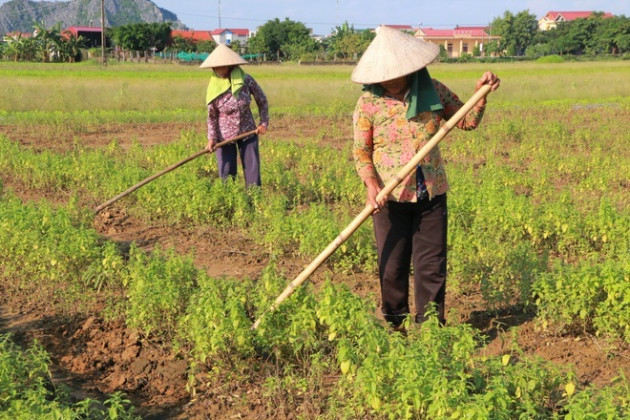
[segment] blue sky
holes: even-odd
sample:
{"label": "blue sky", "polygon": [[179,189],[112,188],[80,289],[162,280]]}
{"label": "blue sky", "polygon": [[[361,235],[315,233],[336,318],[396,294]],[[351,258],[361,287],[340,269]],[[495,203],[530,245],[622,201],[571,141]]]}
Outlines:
{"label": "blue sky", "polygon": [[[609,12],[630,17],[630,0],[417,0],[233,0],[153,0],[158,6],[174,12],[184,24],[194,29],[215,29],[219,27],[219,17],[223,28],[246,28],[253,30],[267,21],[276,18],[298,21],[313,29],[315,34],[324,35],[329,34],[333,28],[342,24],[346,21],[358,29],[374,27],[380,24],[396,24],[440,28],[451,28],[457,25],[464,26],[488,25],[495,17],[501,17],[506,10],[516,13],[527,9],[539,19],[549,11],[583,11],[592,10]],[[9,0],[0,0],[1,4]]]}

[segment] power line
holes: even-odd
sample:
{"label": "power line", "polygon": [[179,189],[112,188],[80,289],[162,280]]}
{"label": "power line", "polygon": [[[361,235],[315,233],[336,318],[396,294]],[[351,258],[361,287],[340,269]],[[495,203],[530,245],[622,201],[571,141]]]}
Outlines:
{"label": "power line", "polygon": [[[244,18],[210,15],[204,15],[196,13],[179,13],[173,12],[178,16],[192,16],[204,18],[217,18],[225,20],[229,20],[251,22],[266,22],[278,18],[264,19]],[[424,27],[444,27],[467,26],[488,26],[487,22],[483,24],[479,23],[430,23],[422,25]],[[394,24],[392,23],[386,23],[382,22],[378,23],[349,23],[356,27],[373,28],[383,24]],[[327,25],[338,26],[339,22],[324,22],[302,21],[298,21],[306,25]]]}
{"label": "power line", "polygon": [[[173,13],[177,16],[179,21],[179,16],[190,16],[213,19],[218,19],[220,28],[222,24],[222,20],[240,21],[247,22],[261,22],[265,23],[276,18],[266,19],[246,18],[230,17],[221,15],[221,1],[218,0],[218,15],[204,15],[196,13],[180,13],[170,10]],[[457,26],[488,26],[487,22],[483,24],[477,23],[430,23],[422,25],[424,27],[440,27],[449,28]],[[383,24],[395,24],[382,22],[376,23],[349,23],[356,28],[373,28]],[[340,22],[324,22],[306,21],[296,20],[306,25],[328,25],[332,27],[338,26]],[[38,6],[36,10],[48,10],[57,8],[61,6],[54,4]],[[29,10],[22,8],[17,8],[8,13],[9,16],[29,11]],[[66,2],[62,4],[78,3],[82,0],[71,0]]]}

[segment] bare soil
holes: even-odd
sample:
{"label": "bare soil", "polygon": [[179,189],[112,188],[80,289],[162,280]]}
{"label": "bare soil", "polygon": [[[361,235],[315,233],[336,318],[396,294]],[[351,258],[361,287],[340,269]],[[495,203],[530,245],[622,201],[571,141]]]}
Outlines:
{"label": "bare soil", "polygon": [[[244,389],[242,385],[217,389],[205,389],[194,398],[186,391],[187,361],[178,358],[169,346],[146,340],[120,322],[107,322],[97,307],[88,313],[68,310],[60,313],[50,301],[33,298],[31,291],[2,290],[0,285],[0,333],[12,332],[17,342],[26,345],[37,339],[52,356],[54,381],[68,385],[76,398],[107,398],[107,394],[120,390],[125,392],[142,416],[147,419],[264,418],[292,416],[272,409],[262,397],[261,380],[252,379]],[[468,323],[488,336],[488,344],[479,351],[487,355],[497,355],[509,350],[513,330],[519,347],[528,355],[541,357],[562,367],[574,369],[581,384],[606,385],[621,372],[630,377],[630,347],[621,343],[612,346],[586,333],[555,335],[540,331],[532,316],[517,308],[496,312],[487,310],[479,293],[447,296],[447,305],[452,321]],[[104,237],[126,247],[132,242],[148,251],[159,245],[163,248],[173,248],[182,253],[195,255],[197,265],[206,269],[211,276],[247,277],[256,278],[267,264],[269,255],[250,239],[235,231],[218,230],[210,226],[194,229],[178,226],[154,226],[128,215],[123,205],[113,205],[95,218],[94,227]],[[0,133],[38,151],[46,149],[62,152],[78,142],[84,147],[101,148],[115,139],[125,148],[135,141],[147,146],[175,141],[183,130],[193,130],[198,133],[203,148],[204,124],[132,124],[95,127],[91,133],[43,136],[36,129],[10,126],[0,127]],[[261,141],[292,140],[307,137],[340,149],[351,137],[350,128],[336,136],[319,135],[316,127],[329,122],[323,121],[279,121]],[[336,281],[344,281],[357,294],[378,299],[378,281],[375,273],[365,272],[349,275],[334,274]],[[46,192],[24,191],[4,173],[1,180],[26,200],[46,199],[64,201]],[[287,256],[280,267],[288,278],[294,278],[309,261]],[[321,281],[329,268],[323,266],[311,279],[316,284]]]}

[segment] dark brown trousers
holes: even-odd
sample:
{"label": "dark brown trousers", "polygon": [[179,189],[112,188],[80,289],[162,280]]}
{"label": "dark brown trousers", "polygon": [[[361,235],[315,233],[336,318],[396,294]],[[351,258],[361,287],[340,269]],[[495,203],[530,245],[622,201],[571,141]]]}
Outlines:
{"label": "dark brown trousers", "polygon": [[389,201],[379,212],[373,215],[373,220],[378,252],[379,273],[382,299],[381,309],[386,320],[394,326],[399,326],[409,313],[409,288],[410,264],[413,263],[416,317],[416,322],[422,322],[425,318],[426,307],[430,303],[436,303],[439,320],[444,323],[445,310],[444,305],[445,301],[447,249],[447,206],[446,193],[430,200],[425,199],[418,203],[401,203]]}

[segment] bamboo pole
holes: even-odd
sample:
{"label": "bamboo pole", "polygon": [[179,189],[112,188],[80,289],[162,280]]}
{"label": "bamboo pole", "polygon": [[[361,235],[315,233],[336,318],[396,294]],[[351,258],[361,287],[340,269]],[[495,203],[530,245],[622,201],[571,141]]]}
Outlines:
{"label": "bamboo pole", "polygon": [[[406,177],[412,173],[424,158],[474,106],[478,101],[487,96],[491,89],[490,85],[483,85],[439,130],[389,182],[384,187],[376,197],[377,202],[387,197],[402,181]],[[305,268],[285,289],[276,299],[269,309],[262,314],[254,323],[250,329],[254,330],[259,326],[264,315],[273,311],[287,298],[340,246],[346,241],[375,210],[369,203],[340,234]]]}
{"label": "bamboo pole", "polygon": [[216,144],[212,150],[204,149],[176,163],[153,175],[136,184],[123,192],[95,208],[95,213],[99,213],[99,212],[113,203],[126,196],[141,187],[161,176],[198,157],[207,153],[213,152],[217,149],[228,144],[250,136],[256,134],[256,130],[252,130],[241,134],[233,138],[225,140]]}

